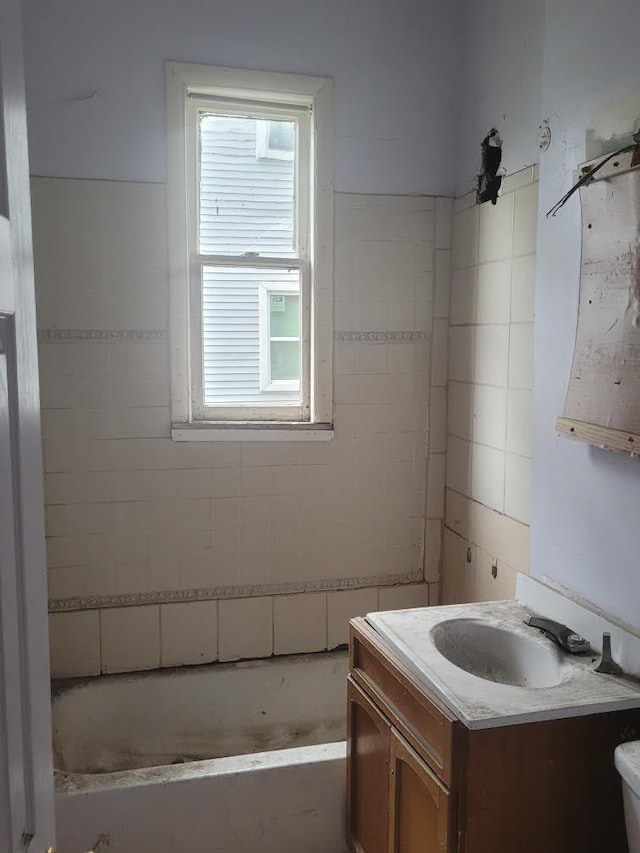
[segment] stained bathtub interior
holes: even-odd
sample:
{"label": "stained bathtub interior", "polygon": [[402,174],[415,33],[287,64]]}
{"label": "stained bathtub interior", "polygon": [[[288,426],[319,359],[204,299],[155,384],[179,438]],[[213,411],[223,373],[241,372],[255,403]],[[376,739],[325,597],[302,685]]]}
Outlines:
{"label": "stained bathtub interior", "polygon": [[321,744],[345,740],[347,652],[336,652],[161,670],[153,672],[60,681],[54,683],[53,700],[54,761],[57,770],[66,774],[100,774]]}
{"label": "stained bathtub interior", "polygon": [[54,682],[53,707],[57,835],[59,849],[67,853],[98,849],[99,839],[107,836],[112,853],[181,853],[185,850],[224,853],[259,850],[263,853],[280,853],[305,838],[305,853],[345,853],[346,697],[347,652],[339,651],[59,681]]}

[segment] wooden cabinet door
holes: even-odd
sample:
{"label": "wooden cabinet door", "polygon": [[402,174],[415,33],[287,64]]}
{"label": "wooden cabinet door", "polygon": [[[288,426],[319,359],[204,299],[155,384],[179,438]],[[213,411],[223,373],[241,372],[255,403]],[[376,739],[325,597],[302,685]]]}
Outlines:
{"label": "wooden cabinet door", "polygon": [[449,853],[453,812],[451,795],[398,732],[392,728],[390,740],[390,808],[389,831],[389,853]]}
{"label": "wooden cabinet door", "polygon": [[387,853],[389,832],[389,774],[390,724],[361,690],[348,678],[347,757],[347,838],[350,849],[355,853]]}

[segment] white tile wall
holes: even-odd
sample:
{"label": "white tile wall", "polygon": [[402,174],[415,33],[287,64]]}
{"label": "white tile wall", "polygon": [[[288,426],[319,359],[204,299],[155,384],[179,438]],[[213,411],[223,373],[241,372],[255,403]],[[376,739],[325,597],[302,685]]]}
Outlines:
{"label": "white tile wall", "polygon": [[531,458],[532,450],[532,392],[527,390],[509,389],[508,394],[507,435],[506,447],[507,451]]}
{"label": "white tile wall", "polygon": [[536,250],[537,218],[537,183],[533,183],[514,192],[515,200],[513,238],[513,253],[514,257],[534,254]]}
{"label": "white tile wall", "polygon": [[458,438],[451,435],[448,440],[447,449],[446,486],[464,495],[469,495],[471,491],[471,466],[473,446],[470,442]]}
{"label": "white tile wall", "polygon": [[[444,518],[436,518],[434,519],[427,519],[425,526],[426,532],[426,542],[430,543],[425,555],[425,580],[428,581],[431,588],[439,582],[442,564],[442,541],[444,522]],[[430,599],[430,603],[437,603],[437,596],[434,600]]]}
{"label": "white tile wall", "polygon": [[508,325],[491,324],[475,326],[475,353],[473,381],[481,385],[492,385],[500,387],[506,387],[508,378],[509,352],[509,334],[510,330]]}
{"label": "white tile wall", "polygon": [[499,450],[504,450],[505,444],[505,436],[507,428],[507,388],[476,384],[473,388],[473,423],[472,440],[476,443],[490,446]]}
{"label": "white tile wall", "polygon": [[[453,201],[453,261],[449,345],[448,436],[446,479],[447,485],[442,603],[509,597],[514,593],[516,571],[528,571],[528,537],[531,437],[532,344],[534,308],[537,201],[537,177],[533,167],[507,177],[497,205],[476,206],[471,194]],[[473,561],[467,564],[467,547]]]}
{"label": "white tile wall", "polygon": [[492,557],[481,549],[476,548],[474,600],[479,601],[493,601],[515,598],[516,571],[497,559]]}
{"label": "white tile wall", "polygon": [[431,383],[432,387],[443,387],[447,385],[448,371],[448,319],[444,318],[434,319],[433,330],[432,361],[431,376]]}
{"label": "white tile wall", "polygon": [[423,582],[422,584],[408,585],[384,588],[380,589],[379,594],[379,610],[393,610],[409,608],[424,607],[429,604],[429,584]]}
{"label": "white tile wall", "polygon": [[269,597],[257,597],[255,598],[232,599],[219,601],[219,660],[226,661],[248,658],[269,657],[273,652],[273,599]]}
{"label": "white tile wall", "polygon": [[479,206],[479,231],[478,254],[477,260],[480,264],[506,258],[511,258],[513,253],[513,228],[514,206],[514,193],[508,193],[501,196],[496,205],[488,203]]}
{"label": "white tile wall", "polygon": [[374,588],[365,588],[345,591],[327,593],[327,629],[328,635],[327,646],[330,650],[348,642],[348,623],[350,619],[359,616],[363,616],[370,612],[378,610],[378,590]]}
{"label": "white tile wall", "polygon": [[449,314],[449,296],[451,276],[451,254],[450,247],[444,248],[440,248],[436,243],[435,260],[435,284],[434,307],[434,318],[448,318]]}
{"label": "white tile wall", "polygon": [[91,611],[64,613],[52,613],[49,617],[51,670],[52,677],[59,678],[96,675],[100,674],[100,612],[96,610]]}
{"label": "white tile wall", "polygon": [[453,269],[455,270],[476,265],[478,259],[479,237],[479,208],[475,205],[465,208],[454,215],[453,222],[452,253]]}
{"label": "white tile wall", "polygon": [[451,288],[449,320],[452,325],[460,325],[476,323],[476,308],[478,269],[475,265],[469,267],[453,270],[451,277]]}
{"label": "white tile wall", "polygon": [[533,323],[513,324],[510,330],[509,357],[509,369],[508,376],[509,386],[531,390],[533,386]]}
{"label": "white tile wall", "polygon": [[[473,561],[475,553],[475,546],[471,546],[464,538],[456,534],[449,528],[445,526],[444,537],[444,569],[441,584],[441,603],[444,604],[469,602],[475,600],[475,569]],[[466,559],[469,555],[471,560]]]}
{"label": "white tile wall", "polygon": [[[430,581],[437,583],[441,558],[446,430],[447,342],[452,199],[337,194],[335,314],[337,331],[411,331],[415,339],[408,342],[335,341],[336,439],[329,444],[177,444],[170,440],[168,320],[164,188],[158,185],[33,178],[34,235],[39,326],[46,329],[113,330],[115,334],[102,340],[57,340],[40,344],[50,584],[51,597],[61,599],[191,590],[197,588],[305,584],[391,576],[417,577],[426,565]],[[102,648],[76,663],[79,672],[99,666],[107,672],[263,655],[331,646],[344,632],[352,601],[377,605],[378,589],[374,588],[316,594],[232,599],[100,610]],[[56,666],[69,675],[76,665],[65,637],[79,625],[79,613],[56,613]],[[161,330],[154,341],[117,337],[120,330]],[[469,209],[467,231],[477,246],[477,211]]]}
{"label": "white tile wall", "polygon": [[327,648],[327,593],[311,593],[309,594],[287,595],[279,596],[274,599],[274,655],[319,651]]}
{"label": "white tile wall", "polygon": [[513,598],[517,571],[527,571],[528,565],[529,527],[507,515],[496,512],[473,500],[451,491],[447,491],[446,505],[447,513],[444,537],[444,568],[441,586],[442,590],[441,603],[446,604],[461,602]]}
{"label": "white tile wall", "polygon": [[479,324],[485,324],[508,323],[510,319],[512,264],[511,258],[482,264],[477,269],[477,297],[475,321]]}
{"label": "white tile wall", "polygon": [[447,421],[447,392],[446,388],[431,388],[429,415],[429,452],[435,454],[446,452]]}
{"label": "white tile wall", "polygon": [[472,439],[474,404],[474,394],[475,386],[471,383],[465,383],[450,381],[448,392],[448,434],[468,440]]}
{"label": "white tile wall", "polygon": [[505,483],[505,451],[475,443],[472,446],[471,471],[471,496],[484,505],[500,512],[504,511]]}
{"label": "white tile wall", "polygon": [[511,316],[511,323],[532,323],[534,319],[535,275],[535,255],[527,255],[521,257],[517,257],[512,260]]}
{"label": "white tile wall", "polygon": [[[426,478],[426,521],[424,527],[423,562],[425,580],[430,582],[430,586],[412,593],[425,596],[425,603],[438,603],[438,585],[442,564],[442,541],[444,521],[444,497],[446,470],[447,430],[447,385],[449,380],[448,357],[448,345],[449,307],[452,264],[451,250],[452,244],[452,200],[439,198],[436,203],[435,263],[436,267],[434,316],[431,355],[431,376],[428,418],[429,427]],[[388,602],[387,596],[381,592],[380,607],[384,608]]]}
{"label": "white tile wall", "polygon": [[158,668],[160,664],[160,608],[156,606],[150,607],[128,607],[100,610],[101,649],[102,673],[115,673]]}
{"label": "white tile wall", "polygon": [[449,379],[454,381],[467,382],[474,382],[475,375],[476,343],[476,336],[477,326],[452,326],[449,330]]}
{"label": "white tile wall", "polygon": [[189,664],[201,664],[215,661],[218,656],[218,601],[197,601],[188,603],[173,603],[160,606],[161,656],[161,666],[165,667]]}
{"label": "white tile wall", "polygon": [[506,467],[505,494],[505,512],[514,518],[526,524],[530,522],[530,493],[531,459],[523,456],[507,453],[505,461]]}

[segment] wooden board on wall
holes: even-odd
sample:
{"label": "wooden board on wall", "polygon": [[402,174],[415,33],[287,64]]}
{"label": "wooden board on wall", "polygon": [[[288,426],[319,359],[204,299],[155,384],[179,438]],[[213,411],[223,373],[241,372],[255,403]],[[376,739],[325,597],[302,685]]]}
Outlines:
{"label": "wooden board on wall", "polygon": [[613,159],[597,173],[592,181],[580,189],[582,213],[582,254],[578,324],[575,349],[564,414],[557,424],[559,432],[611,449],[640,452],[640,166],[632,166],[631,151]]}

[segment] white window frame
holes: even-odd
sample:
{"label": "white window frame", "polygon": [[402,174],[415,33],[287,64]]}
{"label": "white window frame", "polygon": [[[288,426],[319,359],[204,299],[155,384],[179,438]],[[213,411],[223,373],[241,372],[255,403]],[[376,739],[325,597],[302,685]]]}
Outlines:
{"label": "white window frame", "polygon": [[[274,339],[270,332],[270,296],[275,295],[300,294],[300,288],[291,282],[283,282],[269,281],[260,283],[258,287],[259,307],[260,361],[260,387],[264,392],[281,391],[300,391],[300,380],[273,380],[271,376],[271,343]],[[287,338],[287,340],[302,342],[302,328],[301,333],[297,338]]]}
{"label": "white window frame", "polygon": [[[168,236],[170,291],[172,437],[177,440],[284,440],[329,439],[332,435],[333,236],[333,83],[332,79],[170,62],[166,64],[168,151]],[[275,117],[306,110],[309,117],[309,204],[305,206],[310,219],[308,252],[289,266],[300,268],[300,301],[309,300],[303,310],[301,337],[307,337],[309,356],[303,370],[302,407],[277,406],[273,409],[250,406],[224,414],[217,406],[214,418],[204,409],[193,389],[201,387],[201,368],[195,355],[200,345],[200,277],[203,263],[237,263],[238,257],[198,256],[192,245],[197,227],[197,162],[196,125],[194,119],[199,104],[213,97],[246,109],[247,102],[254,101],[264,117],[271,108]],[[256,265],[257,257],[248,256],[242,261],[248,266]],[[273,261],[274,268],[287,268],[280,258]],[[258,267],[271,262],[260,256]]]}
{"label": "white window frame", "polygon": [[269,148],[270,120],[258,120],[257,124],[256,151],[256,157],[259,159],[274,159],[290,161],[294,159],[295,151],[287,151],[279,149]]}
{"label": "white window frame", "polygon": [[[207,421],[306,422],[310,421],[311,339],[311,258],[309,232],[312,217],[310,213],[311,193],[311,117],[310,104],[275,105],[258,101],[257,97],[244,101],[223,95],[217,98],[190,91],[187,95],[185,136],[187,147],[187,238],[190,275],[190,344],[191,408],[192,418],[199,422]],[[296,200],[293,224],[297,253],[293,256],[266,256],[251,252],[238,255],[224,254],[201,255],[198,246],[199,224],[199,200],[197,187],[199,170],[198,126],[201,116],[218,113],[226,115],[276,117],[294,122],[297,128],[297,171],[294,191]],[[301,376],[299,402],[275,402],[266,395],[262,401],[249,404],[225,403],[207,406],[204,400],[203,349],[198,330],[202,328],[202,277],[205,266],[253,269],[259,267],[280,270],[296,269],[299,277],[301,304]]]}

